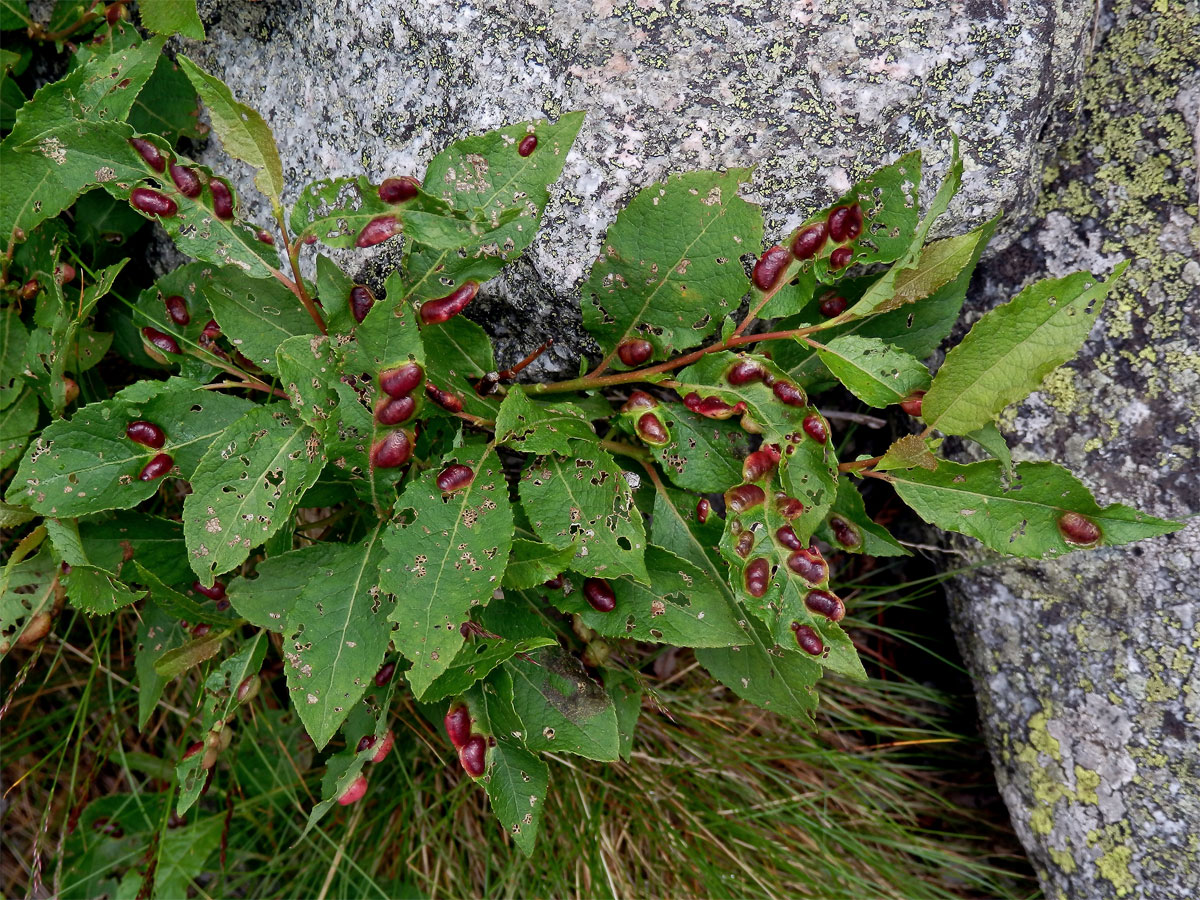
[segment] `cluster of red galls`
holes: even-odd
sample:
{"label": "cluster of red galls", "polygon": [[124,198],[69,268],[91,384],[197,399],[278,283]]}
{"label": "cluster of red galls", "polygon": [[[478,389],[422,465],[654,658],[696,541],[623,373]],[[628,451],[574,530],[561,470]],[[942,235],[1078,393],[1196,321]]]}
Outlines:
{"label": "cluster of red galls", "polygon": [[[160,174],[169,173],[171,179],[180,194],[190,199],[198,198],[205,188],[195,170],[168,161],[157,146],[149,141],[133,137],[129,142],[151,169]],[[130,202],[133,207],[146,214],[162,218],[172,217],[178,214],[178,206],[175,200],[160,191],[142,187],[134,189],[130,195]],[[212,178],[206,183],[212,199],[212,209],[218,219],[227,221],[234,219],[234,200],[228,185],[220,179]],[[264,231],[258,237],[268,243],[274,242]]]}

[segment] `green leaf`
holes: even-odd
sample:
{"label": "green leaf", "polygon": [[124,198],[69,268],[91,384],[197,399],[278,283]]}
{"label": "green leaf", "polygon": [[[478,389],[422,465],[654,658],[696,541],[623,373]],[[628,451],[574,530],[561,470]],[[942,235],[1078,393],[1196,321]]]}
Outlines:
{"label": "green leaf", "polygon": [[91,517],[79,523],[79,535],[89,557],[95,564],[131,581],[137,581],[137,577],[129,577],[124,567],[131,562],[153,571],[166,584],[190,583],[194,577],[188,564],[182,526],[179,522],[138,512],[119,512],[111,515]]}
{"label": "green leaf", "polygon": [[39,415],[39,405],[37,397],[30,389],[20,394],[15,402],[0,411],[0,469],[6,468],[21,456],[31,438],[36,434]]}
{"label": "green leaf", "polygon": [[204,455],[191,478],[192,491],[185,500],[183,511],[184,530],[192,567],[204,585],[211,585],[214,577],[244,562],[252,548],[259,546],[288,522],[302,494],[316,482],[325,461],[318,439],[308,425],[295,419],[282,403],[253,408],[240,419],[229,425]]}
{"label": "green leaf", "polygon": [[[472,443],[448,454],[437,468],[428,470],[406,488],[396,506],[400,516],[382,540],[387,553],[379,574],[382,587],[398,597],[390,618],[400,626],[390,636],[396,647],[414,663],[407,676],[415,697],[422,698],[434,679],[449,668],[464,641],[458,627],[468,619],[473,605],[485,605],[500,585],[510,548],[513,530],[511,505],[501,463],[493,447]],[[438,474],[449,464],[466,465],[476,474],[468,485],[446,496],[435,484]]]}
{"label": "green leaf", "polygon": [[36,514],[25,507],[12,505],[5,503],[0,503],[0,528],[12,528],[37,518]]}
{"label": "green leaf", "polygon": [[322,254],[316,254],[316,296],[321,302],[323,314],[330,332],[334,334],[346,334],[351,332],[357,324],[350,309],[349,300],[350,291],[355,287],[355,281],[346,274],[339,266],[328,257]]}
{"label": "green leaf", "polygon": [[[897,541],[883,526],[877,524],[868,516],[859,490],[849,478],[841,478],[839,482],[836,499],[816,533],[823,540],[839,550],[860,553],[873,557],[908,556],[912,553]],[[858,543],[842,541],[842,537],[853,537]]]}
{"label": "green leaf", "polygon": [[915,391],[927,389],[930,382],[929,372],[918,359],[876,338],[845,335],[831,339],[818,353],[821,360],[848,390],[869,406],[880,408],[901,402]]}
{"label": "green leaf", "polygon": [[873,468],[877,471],[885,471],[911,468],[917,466],[932,470],[937,468],[937,461],[931,450],[930,443],[941,443],[915,434],[910,434],[899,438],[891,444]]}
{"label": "green leaf", "polygon": [[503,587],[515,590],[532,589],[559,575],[568,568],[575,554],[573,545],[560,548],[542,542],[517,538],[513,540],[511,554],[502,581]]}
{"label": "green leaf", "polygon": [[[467,280],[486,281],[495,275],[505,263],[517,257],[535,238],[549,194],[548,186],[559,178],[568,153],[583,122],[583,111],[563,114],[555,124],[544,120],[521,123],[457,141],[436,155],[429,163],[423,181],[424,190],[459,210],[499,226],[486,233],[486,238],[470,243],[466,257],[459,255],[460,246],[422,244],[414,240],[405,246],[406,298],[422,300],[446,295]],[[539,140],[536,149],[526,157],[517,153],[521,140],[532,132]],[[507,218],[514,209],[519,210],[515,219]]]}
{"label": "green leaf", "polygon": [[377,373],[384,369],[412,361],[424,363],[426,356],[415,312],[394,299],[400,295],[402,278],[394,271],[385,282],[386,301],[376,302],[361,324],[354,329],[355,342],[346,348],[347,371]]}
{"label": "green leaf", "polygon": [[984,427],[1009,405],[1023,399],[1040,385],[1047,374],[1076,355],[1095,322],[1105,296],[1128,266],[1127,260],[1116,267],[1107,282],[1099,282],[1089,273],[1079,272],[1060,279],[1047,279],[1029,286],[1013,300],[985,314],[961,342],[949,352],[923,401],[923,421],[946,434],[969,434]]}
{"label": "green leaf", "polygon": [[179,623],[179,619],[165,612],[151,602],[142,607],[136,640],[135,670],[137,675],[138,693],[138,728],[142,731],[157,706],[168,680],[155,671],[155,663],[165,652],[181,645],[186,639],[186,633]]}
{"label": "green leaf", "polygon": [[155,605],[177,619],[193,623],[203,623],[212,625],[227,626],[237,623],[237,616],[228,609],[219,612],[212,600],[190,589],[185,592],[169,586],[160,579],[151,568],[135,560],[133,567],[135,580],[149,589],[149,596]]}
{"label": "green leaf", "polygon": [[990,456],[1002,462],[1007,477],[1011,478],[1013,474],[1013,466],[1011,452],[1005,439],[994,423],[989,423],[982,428],[964,436],[980,445]]}
{"label": "green leaf", "polygon": [[162,451],[171,455],[181,478],[190,479],[201,457],[230,423],[242,415],[253,404],[243,399],[200,389],[196,383],[177,378],[164,382],[140,382],[123,390],[110,399],[83,407],[68,421],[53,421],[34,442],[9,487],[6,500],[25,503],[42,515],[75,516],[106,510],[133,507],[156,492],[160,482],[138,480],[138,474],[158,451],[130,442],[124,433],[128,423],[141,419],[160,424],[167,436]]}
{"label": "green leaf", "polygon": [[4,409],[21,396],[24,389],[24,372],[26,349],[29,337],[28,331],[20,318],[19,311],[11,306],[0,309],[0,410]]}
{"label": "green leaf", "polygon": [[[139,294],[132,319],[139,329],[148,326],[172,336],[182,348],[204,348],[201,336],[212,316],[205,288],[213,273],[211,264],[203,262],[192,262],[171,270]],[[182,376],[199,381],[208,381],[215,372],[214,364],[220,360],[210,355],[211,362],[189,355],[176,358]],[[186,325],[178,325],[168,312],[166,304],[167,297],[181,297],[190,319]]]}
{"label": "green leaf", "polygon": [[341,558],[342,545],[330,543],[312,545],[262,560],[256,565],[257,578],[240,576],[230,581],[227,587],[227,594],[233,609],[256,627],[282,633],[296,598],[307,584]]}
{"label": "green leaf", "polygon": [[61,575],[61,581],[69,598],[74,606],[90,614],[107,614],[135,602],[144,596],[144,592],[131,589],[118,578],[116,572],[97,564],[89,555],[80,536],[77,522],[71,518],[63,520],[48,518],[45,522],[47,533],[61,559],[71,567]]}
{"label": "green leaf", "polygon": [[23,30],[33,23],[28,8],[27,0],[0,0],[0,31]]}
{"label": "green leaf", "polygon": [[260,368],[272,373],[277,371],[275,356],[277,348],[291,336],[317,334],[316,325],[292,292],[276,280],[255,278],[232,266],[226,266],[213,271],[210,278],[201,282],[200,289],[223,333],[232,336],[234,346]]}
{"label": "green leaf", "polygon": [[746,632],[753,640],[748,646],[696,649],[696,660],[715,678],[743,699],[771,712],[808,722],[812,721],[819,701],[815,685],[821,676],[821,665],[793,650],[784,651],[775,649],[775,643],[766,626],[753,618],[747,622]]}
{"label": "green leaf", "polygon": [[586,414],[572,403],[547,404],[531,400],[520,385],[512,385],[500,406],[495,425],[496,441],[518,451],[537,454],[556,453],[567,456],[575,452],[571,443],[572,439],[583,440],[594,444],[597,438]]}
{"label": "green leaf", "polygon": [[31,618],[41,612],[50,612],[56,602],[55,589],[58,583],[59,564],[49,551],[44,551],[29,559],[22,559],[15,555],[9,558],[0,573],[0,658],[5,657],[27,626]]}
{"label": "green leaf", "polygon": [[196,9],[196,0],[151,0],[139,4],[142,26],[153,33],[169,36],[177,33],[197,41],[203,41],[206,36],[203,26]]}
{"label": "green leaf", "polygon": [[129,113],[128,122],[138,133],[159,135],[173,145],[183,136],[197,141],[209,132],[208,125],[200,123],[196,93],[188,79],[170,57],[163,55],[160,59],[151,77]]}
{"label": "green leaf", "polygon": [[303,421],[314,428],[323,438],[330,427],[331,418],[337,416],[338,396],[335,385],[342,367],[333,342],[327,335],[298,335],[285,340],[277,347],[275,359],[279,374],[280,385],[287,394],[293,408]]}
{"label": "green leaf", "polygon": [[226,152],[233,157],[247,163],[258,170],[255,179],[256,187],[278,208],[284,187],[282,165],[274,138],[268,125],[254,109],[237,101],[227,86],[219,79],[207,73],[183,54],[178,54],[177,61],[209,111],[213,126]]}
{"label": "green leaf", "polygon": [[6,176],[0,184],[0,234],[11,235],[16,228],[30,235],[40,222],[62,213],[83,191],[114,179],[136,179],[145,165],[126,141],[132,130],[119,123],[127,116],[135,98],[152,73],[162,50],[162,39],[158,38],[113,55],[93,60],[58,81],[45,85],[19,110],[13,130],[0,146],[0,156]]}
{"label": "green leaf", "polygon": [[762,246],[762,209],[738,197],[738,186],[750,177],[748,169],[732,169],[725,173],[700,171],[674,176],[643,189],[618,216],[582,289],[583,322],[606,354],[605,361],[617,364],[615,353],[619,343],[630,338],[649,340],[658,359],[700,344],[717,329],[724,313],[735,310],[750,286],[739,257]]}
{"label": "green leaf", "polygon": [[599,575],[609,579],[628,574],[644,584],[650,583],[644,560],[646,540],[642,515],[635,507],[632,490],[622,470],[605,450],[595,447],[585,456],[574,458],[551,455],[537,458],[524,470],[519,486],[520,499],[538,538],[557,548],[573,546],[577,552],[571,568],[586,575]]}
{"label": "green leaf", "polygon": [[588,676],[579,661],[558,646],[538,650],[525,658],[517,658],[504,664],[513,682],[513,707],[526,729],[524,740],[527,749],[533,752],[547,751],[574,754],[598,761],[613,761],[619,757],[619,740],[615,707],[606,691]]}
{"label": "green leaf", "polygon": [[626,673],[610,668],[604,668],[603,673],[605,687],[614,704],[617,716],[621,759],[628,763],[631,759],[633,738],[641,708],[642,690],[636,681]]}
{"label": "green leaf", "polygon": [[[361,773],[376,751],[375,746],[387,734],[392,700],[397,680],[393,679],[384,690],[374,689],[359,703],[355,703],[348,716],[343,731],[346,747],[329,758],[321,783],[321,800],[313,808],[301,835],[301,839],[323,818]],[[374,736],[375,742],[361,752],[357,749],[361,739],[368,735]],[[269,786],[269,790],[275,790],[275,783]]]}
{"label": "green leaf", "polygon": [[649,448],[670,480],[679,487],[698,492],[722,492],[741,481],[743,459],[750,451],[748,434],[740,428],[735,420],[715,420],[700,416],[675,403],[662,403],[656,411],[670,434],[670,439],[666,444]]}
{"label": "green leaf", "polygon": [[422,328],[423,339],[426,346],[437,349],[427,359],[426,368],[428,382],[459,397],[463,402],[464,411],[490,420],[496,420],[502,399],[494,393],[481,398],[474,389],[475,382],[488,373],[497,370],[490,338],[481,326],[460,315],[441,324]]}
{"label": "green leaf", "polygon": [[490,754],[490,770],[484,785],[492,809],[507,833],[526,857],[532,856],[544,807],[549,778],[549,771],[546,763],[513,740],[497,741]]}
{"label": "green leaf", "polygon": [[[952,161],[944,181],[921,222],[915,231],[907,249],[887,273],[871,286],[859,301],[846,312],[850,315],[863,316],[876,312],[884,312],[917,299],[954,276],[954,265],[938,265],[940,251],[924,252],[924,245],[933,222],[944,213],[961,184],[963,166],[958,147],[958,137],[954,135]],[[957,259],[964,264],[970,255],[964,251]],[[930,267],[922,272],[920,268],[922,260],[930,261]]]}
{"label": "green leaf", "polygon": [[476,637],[462,646],[447,669],[435,678],[422,695],[422,699],[428,702],[463,693],[497,667],[519,653],[528,653],[539,648],[556,644],[554,639],[546,637],[537,637],[526,640],[512,641],[496,636],[489,637],[485,635]]}
{"label": "green leaf", "polygon": [[304,585],[288,612],[283,640],[287,682],[294,706],[319,751],[342,725],[349,711],[368,689],[387,649],[389,639],[388,616],[395,599],[381,591],[379,567],[384,554],[381,525],[358,544],[340,545],[336,554]]}
{"label": "green leaf", "polygon": [[[238,695],[240,684],[251,678],[257,678],[269,644],[264,631],[259,631],[242,645],[234,654],[224,661],[206,678],[200,713],[200,730],[205,739],[210,734],[219,735],[237,707],[241,705]],[[179,762],[176,769],[176,775],[179,786],[179,798],[176,809],[177,815],[183,815],[198,799],[206,782],[208,772],[200,766],[204,755],[200,753]]]}
{"label": "green leaf", "polygon": [[555,592],[551,598],[555,605],[564,611],[578,616],[584,624],[605,636],[691,647],[731,646],[747,642],[738,619],[719,585],[712,582],[701,569],[667,550],[652,545],[647,548],[646,561],[648,570],[653,573],[653,586],[641,585],[628,576],[608,581],[616,597],[616,607],[610,612],[598,612],[587,603],[581,593],[582,579],[575,579],[577,589],[565,597]]}
{"label": "green leaf", "polygon": [[805,505],[805,511],[790,523],[802,542],[806,542],[833,500],[837,485],[837,462],[828,425],[822,418],[827,440],[821,442],[808,435],[802,423],[810,417],[820,417],[819,411],[813,405],[793,406],[782,403],[772,389],[758,380],[736,387],[729,384],[726,375],[735,364],[744,359],[754,361],[772,378],[775,385],[789,382],[787,376],[766,357],[717,351],[707,354],[699,361],[680,372],[674,389],[683,397],[693,392],[704,398],[716,396],[729,405],[744,404],[743,426],[750,422],[754,431],[762,432],[764,443],[777,445],[784,451],[781,465],[782,489]]}
{"label": "green leaf", "polygon": [[[862,233],[850,246],[853,251],[852,262],[861,265],[890,262],[902,257],[910,245],[919,217],[918,189],[921,178],[921,151],[913,151],[901,157],[894,163],[878,170],[856,184],[830,207],[811,216],[796,231],[816,222],[824,222],[833,208],[858,203],[864,218]],[[829,240],[809,266],[819,282],[828,282],[839,279],[849,268],[830,270],[828,257],[838,245]]]}
{"label": "green leaf", "polygon": [[946,530],[970,535],[994,550],[1010,555],[1036,559],[1053,558],[1081,547],[1066,540],[1059,524],[1063,514],[1074,513],[1087,519],[1099,529],[1098,545],[1115,546],[1169,533],[1182,528],[1182,523],[1152,517],[1122,504],[1100,507],[1087,488],[1065,468],[1049,462],[1017,463],[1013,479],[1006,479],[1002,461],[990,460],[963,465],[941,460],[935,472],[916,469],[891,474],[889,478],[901,498],[928,522]]}
{"label": "green leaf", "polygon": [[[828,569],[820,582],[810,582],[794,572],[787,563],[794,550],[779,536],[790,523],[772,500],[779,490],[778,470],[756,484],[765,492],[766,500],[739,512],[727,504],[725,527],[718,549],[728,565],[727,577],[734,594],[745,608],[760,619],[770,628],[775,641],[790,652],[797,652],[797,644],[792,629],[796,626],[807,626],[819,634],[824,646],[824,652],[814,657],[822,666],[853,678],[866,679],[856,650],[839,624],[808,609],[805,599],[813,589],[828,590]],[[767,580],[763,591],[756,596],[750,593],[746,576],[751,565],[766,565]]]}
{"label": "green leaf", "polygon": [[154,668],[159,675],[171,679],[215,656],[219,652],[223,640],[231,635],[235,629],[215,629],[200,637],[194,638],[181,645],[166,652],[155,661]]}

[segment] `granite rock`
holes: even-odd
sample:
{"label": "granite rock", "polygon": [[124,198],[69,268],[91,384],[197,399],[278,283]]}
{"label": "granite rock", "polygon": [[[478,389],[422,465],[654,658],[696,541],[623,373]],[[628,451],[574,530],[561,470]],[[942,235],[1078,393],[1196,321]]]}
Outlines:
{"label": "granite rock", "polygon": [[[488,285],[471,312],[493,332],[502,361],[510,362],[552,335],[557,344],[529,374],[573,371],[589,342],[579,325],[578,286],[618,210],[641,188],[678,170],[758,165],[748,195],[767,206],[769,238],[777,237],[858,178],[910,148],[925,148],[929,170],[944,172],[952,130],[964,136],[966,184],[943,228],[960,231],[1003,210],[1010,225],[998,241],[1017,231],[1038,195],[1044,157],[1072,118],[1071,103],[1092,36],[1093,0],[959,0],[951,3],[820,0],[671,3],[661,0],[498,0],[410,0],[404,4],[337,0],[247,3],[242,0],[205,0],[200,7],[211,39],[187,50],[266,116],[280,145],[292,199],[306,182],[331,175],[420,173],[431,155],[453,139],[505,124],[584,108],[590,114],[547,212],[543,235],[511,270]],[[397,259],[395,248],[342,259],[376,284]],[[249,172],[227,160],[213,141],[202,159],[231,175],[251,199]],[[257,221],[267,221],[262,202],[252,205]]]}
{"label": "granite rock", "polygon": [[[1183,532],[1130,547],[1070,555],[1054,562],[997,565],[957,581],[952,604],[959,641],[975,683],[984,727],[1011,816],[1050,898],[1200,897],[1200,521],[1193,520]],[[1003,423],[1019,457],[1060,460],[1092,487],[1102,502],[1123,501],[1163,517],[1186,517],[1200,510],[1200,221],[1197,206],[1197,152],[1200,139],[1200,4],[1121,0],[1101,17],[1102,38],[1088,67],[1081,93],[1082,126],[1050,168],[1033,227],[984,267],[970,301],[976,313],[1006,299],[1030,281],[1083,268],[1106,274],[1121,258],[1133,259],[1078,360],[1057,372]]]}

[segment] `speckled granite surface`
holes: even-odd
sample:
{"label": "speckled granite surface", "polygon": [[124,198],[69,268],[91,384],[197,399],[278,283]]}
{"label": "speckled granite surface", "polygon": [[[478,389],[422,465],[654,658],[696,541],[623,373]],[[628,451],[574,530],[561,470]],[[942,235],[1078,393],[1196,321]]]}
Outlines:
{"label": "speckled granite surface", "polygon": [[[1001,788],[1049,898],[1196,898],[1200,893],[1200,531],[1199,520],[1179,534],[1125,548],[1069,556],[1053,563],[1004,565],[958,581],[954,607],[957,634],[972,673]],[[1200,513],[1200,218],[1197,207],[1197,154],[1200,149],[1200,3],[1119,0],[1103,12],[1104,35],[1090,63],[1080,97],[1081,126],[1050,170],[1030,231],[987,264],[971,302],[977,312],[1009,297],[1027,281],[1084,267],[1106,273],[1121,258],[1135,259],[1123,282],[1114,290],[1083,354],[1009,415],[1005,426],[1023,457],[1059,459],[1096,490],[1103,502],[1122,501],[1167,517]]]}
{"label": "speckled granite surface", "polygon": [[[1006,210],[1016,224],[1037,198],[1044,158],[1072,117],[1071,102],[1092,36],[1093,0],[741,0],[737,3],[654,0],[406,0],[402,3],[376,0],[206,0],[200,5],[211,39],[191,52],[266,116],[279,141],[292,193],[315,178],[365,172],[374,178],[422,169],[432,154],[453,139],[507,123],[584,108],[590,113],[549,208],[544,233],[519,263],[489,285],[471,311],[498,337],[501,357],[511,362],[552,334],[558,343],[534,370],[574,371],[586,340],[578,324],[578,286],[616,212],[640,188],[676,170],[757,164],[753,188],[769,209],[768,236],[780,236],[813,208],[828,202],[852,182],[905,150],[924,147],[930,169],[944,171],[952,129],[965,136],[966,184],[944,227],[956,230]],[[205,158],[249,186],[243,167],[231,168],[215,146]],[[394,250],[380,248],[375,277],[394,261]]]}

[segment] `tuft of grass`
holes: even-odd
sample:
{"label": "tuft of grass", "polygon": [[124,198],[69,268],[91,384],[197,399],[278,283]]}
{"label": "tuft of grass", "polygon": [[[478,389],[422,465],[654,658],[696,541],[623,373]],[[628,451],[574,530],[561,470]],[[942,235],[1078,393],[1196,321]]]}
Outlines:
{"label": "tuft of grass", "polygon": [[[307,835],[302,834],[308,811],[319,796],[320,762],[286,707],[286,688],[278,677],[241,719],[234,750],[219,762],[212,789],[188,819],[220,828],[221,848],[205,850],[192,891],[198,897],[776,897],[1017,898],[1037,896],[1037,887],[1008,824],[978,738],[969,697],[948,694],[966,686],[960,669],[922,646],[931,632],[905,629],[932,621],[941,603],[937,580],[916,581],[896,590],[884,569],[842,589],[856,615],[853,632],[874,674],[867,684],[825,678],[816,728],[808,729],[744,703],[708,678],[689,652],[623,643],[618,652],[647,688],[630,762],[598,764],[567,756],[554,759],[539,848],[526,860],[491,816],[483,792],[463,776],[440,730],[407,702],[394,709],[397,746],[385,762],[370,768],[366,800],[334,811]],[[136,730],[137,694],[133,669],[135,611],[107,619],[74,618],[34,656],[4,660],[1,876],[9,893],[33,896],[115,896],[119,885],[136,893],[147,868],[171,863],[160,850],[180,834],[165,805],[201,678],[197,671],[171,685],[143,733]],[[107,842],[85,807],[98,797],[118,811],[136,808],[145,813],[145,831]]]}

